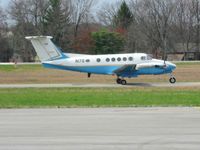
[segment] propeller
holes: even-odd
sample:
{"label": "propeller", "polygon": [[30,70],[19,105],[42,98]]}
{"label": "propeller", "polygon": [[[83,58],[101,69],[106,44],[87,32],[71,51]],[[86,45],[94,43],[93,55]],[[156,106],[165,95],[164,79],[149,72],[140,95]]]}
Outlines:
{"label": "propeller", "polygon": [[165,69],[167,67],[166,60],[168,58],[164,58],[164,64],[163,68]]}
{"label": "propeller", "polygon": [[163,68],[165,69],[167,67],[166,60],[167,60],[166,53],[166,39],[164,42],[165,47],[164,50],[164,64]]}

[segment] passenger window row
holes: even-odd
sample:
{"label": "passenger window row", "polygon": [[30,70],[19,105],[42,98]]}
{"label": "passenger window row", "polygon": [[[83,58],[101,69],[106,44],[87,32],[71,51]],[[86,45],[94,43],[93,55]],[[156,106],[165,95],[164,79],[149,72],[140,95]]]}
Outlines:
{"label": "passenger window row", "polygon": [[[117,58],[112,57],[114,58],[106,58],[106,62],[112,62],[110,61],[115,62],[117,60],[118,62],[123,61],[128,61],[126,60],[133,61],[134,60],[133,57],[127,57],[129,58],[125,57],[122,57],[124,58],[119,57],[116,59]],[[147,59],[144,55],[143,57],[142,55],[141,60],[146,60]],[[96,59],[97,62],[101,62],[101,59],[99,58]],[[86,62],[88,63],[91,61],[88,59],[86,59]],[[151,60],[149,57],[148,60]]]}
{"label": "passenger window row", "polygon": [[[129,58],[125,57],[122,57],[124,58],[119,57],[116,59],[117,58],[112,57],[114,58],[106,58],[106,62],[112,62],[110,61],[115,62],[117,60],[118,62],[122,61],[126,62],[124,61],[130,60],[128,61],[133,61],[134,60],[133,57],[127,57]],[[153,58],[149,57],[147,59],[144,55],[143,57],[142,55],[141,60],[146,60],[146,59],[150,60]],[[102,59],[98,58],[96,60],[98,63],[102,61],[100,60]],[[90,61],[90,59],[86,59],[85,62],[89,63]]]}
{"label": "passenger window row", "polygon": [[[108,62],[112,61],[113,62],[118,61],[119,62],[123,60],[124,61],[128,61],[126,60],[133,61],[133,57],[128,57],[130,58],[125,57],[121,58],[122,57],[118,57],[117,59],[113,57],[114,58],[106,58],[106,62]],[[99,58],[98,57],[96,61],[98,62],[101,62],[101,59]]]}

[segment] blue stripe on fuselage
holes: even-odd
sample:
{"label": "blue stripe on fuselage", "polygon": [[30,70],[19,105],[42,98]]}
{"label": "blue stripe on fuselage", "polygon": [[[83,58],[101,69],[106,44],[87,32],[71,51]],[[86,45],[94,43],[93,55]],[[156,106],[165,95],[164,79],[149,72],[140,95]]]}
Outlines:
{"label": "blue stripe on fuselage", "polygon": [[85,66],[81,67],[79,66],[80,67],[64,66],[49,64],[47,64],[43,63],[43,66],[47,68],[56,69],[66,70],[75,71],[88,73],[101,74],[113,74],[113,71],[121,67],[122,66]]}
{"label": "blue stripe on fuselage", "polygon": [[[76,67],[68,66],[64,66],[51,64],[43,63],[43,65],[45,68],[56,69],[67,70],[81,72],[97,74],[113,74],[114,71],[122,67],[120,66],[80,66]],[[171,73],[172,72],[172,68],[169,67],[164,69],[162,68],[144,68],[139,70],[135,70],[130,72],[124,72],[121,74],[119,74],[119,76],[126,77],[135,77],[139,75],[155,75]]]}

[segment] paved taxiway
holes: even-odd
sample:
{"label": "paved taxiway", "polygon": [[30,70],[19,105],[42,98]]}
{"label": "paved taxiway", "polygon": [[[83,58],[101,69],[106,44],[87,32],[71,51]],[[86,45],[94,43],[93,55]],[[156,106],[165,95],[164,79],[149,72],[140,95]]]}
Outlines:
{"label": "paved taxiway", "polygon": [[71,87],[88,88],[103,88],[105,87],[112,88],[129,87],[127,88],[134,87],[200,87],[200,82],[177,82],[176,84],[164,83],[130,83],[124,86],[125,85],[111,84],[71,84],[67,83],[61,84],[0,84],[0,88],[64,88]]}
{"label": "paved taxiway", "polygon": [[0,150],[78,150],[200,150],[200,108],[98,108],[90,109],[84,108],[80,109],[76,109],[38,109],[0,110]]}

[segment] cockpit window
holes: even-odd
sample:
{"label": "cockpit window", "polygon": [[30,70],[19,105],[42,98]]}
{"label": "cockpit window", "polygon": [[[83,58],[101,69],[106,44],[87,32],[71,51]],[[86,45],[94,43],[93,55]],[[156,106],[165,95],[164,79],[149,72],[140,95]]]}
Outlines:
{"label": "cockpit window", "polygon": [[152,56],[148,55],[147,58],[147,60],[152,60]]}

